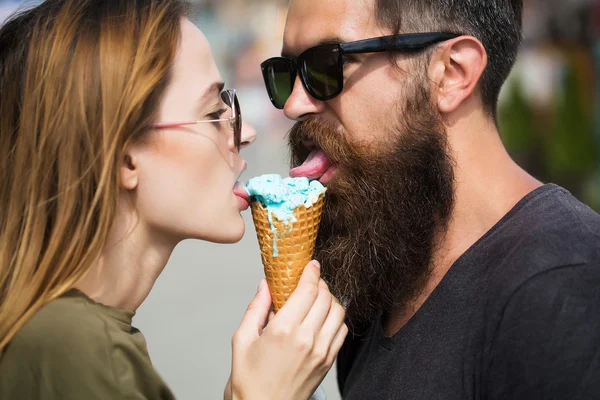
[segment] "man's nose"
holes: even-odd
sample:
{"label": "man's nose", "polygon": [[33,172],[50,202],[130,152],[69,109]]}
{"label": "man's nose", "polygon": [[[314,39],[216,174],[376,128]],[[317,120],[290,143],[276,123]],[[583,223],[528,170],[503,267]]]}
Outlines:
{"label": "man's nose", "polygon": [[323,112],[324,108],[324,102],[316,99],[307,92],[299,77],[297,75],[292,92],[284,107],[284,112],[287,118],[297,121],[301,121],[313,115]]}

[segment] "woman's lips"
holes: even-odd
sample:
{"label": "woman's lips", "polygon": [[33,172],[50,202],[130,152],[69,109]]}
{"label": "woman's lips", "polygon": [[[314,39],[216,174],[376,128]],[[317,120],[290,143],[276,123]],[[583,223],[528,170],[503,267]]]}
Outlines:
{"label": "woman's lips", "polygon": [[308,156],[302,165],[291,170],[289,175],[292,177],[305,177],[311,180],[318,179],[324,184],[330,181],[334,174],[335,174],[336,168],[323,150],[319,149],[313,149]]}
{"label": "woman's lips", "polygon": [[233,192],[240,202],[243,211],[249,208],[251,200],[243,185],[239,182],[236,182],[236,183],[233,189]]}

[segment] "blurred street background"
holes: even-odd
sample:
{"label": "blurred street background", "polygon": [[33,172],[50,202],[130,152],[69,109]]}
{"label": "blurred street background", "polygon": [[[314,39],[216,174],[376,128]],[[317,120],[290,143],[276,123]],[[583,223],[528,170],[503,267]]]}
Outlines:
{"label": "blurred street background", "polygon": [[[559,184],[596,210],[600,211],[600,42],[600,0],[525,0],[525,40],[516,66],[501,96],[499,122],[504,141],[512,156],[540,180]],[[262,275],[262,267],[250,214],[245,214],[248,230],[241,244],[224,246],[191,241],[180,244],[150,296],[139,311],[134,322],[146,335],[153,362],[180,399],[220,399],[230,371],[230,340],[237,327]],[[263,86],[260,65],[263,60],[280,52],[288,0],[194,0],[197,10],[195,21],[211,43],[215,58],[228,87],[238,88],[244,118],[256,128],[259,139],[243,154],[250,165],[243,179],[266,173],[288,174],[285,135],[291,126],[282,113],[271,106]],[[22,4],[35,4],[36,1],[0,1],[0,21]],[[330,400],[339,400],[333,371],[324,382]]]}

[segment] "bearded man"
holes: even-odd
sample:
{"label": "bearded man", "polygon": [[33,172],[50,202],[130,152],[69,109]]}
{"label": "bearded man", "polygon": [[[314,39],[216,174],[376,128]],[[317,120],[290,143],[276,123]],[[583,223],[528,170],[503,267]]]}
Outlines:
{"label": "bearded man", "polygon": [[328,187],[327,201],[315,256],[322,264],[323,276],[346,308],[351,331],[338,359],[338,382],[344,399],[588,399],[600,397],[600,216],[554,184],[543,184],[518,166],[505,151],[497,125],[496,112],[499,93],[516,59],[522,35],[522,0],[291,0],[281,56],[266,60],[262,65],[267,90],[274,105],[297,123],[289,135],[292,157],[291,175],[318,179]]}

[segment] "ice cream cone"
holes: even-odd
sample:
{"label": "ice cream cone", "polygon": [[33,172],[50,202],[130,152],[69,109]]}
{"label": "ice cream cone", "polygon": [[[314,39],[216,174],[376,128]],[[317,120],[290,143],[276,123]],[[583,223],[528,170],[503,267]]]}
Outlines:
{"label": "ice cream cone", "polygon": [[312,260],[324,203],[324,195],[321,195],[318,201],[309,208],[302,205],[294,209],[295,221],[287,224],[283,221],[279,221],[275,215],[271,215],[272,221],[276,231],[272,231],[267,210],[258,200],[251,204],[253,218],[261,251],[261,256],[275,311],[279,311],[296,288],[305,266]]}

